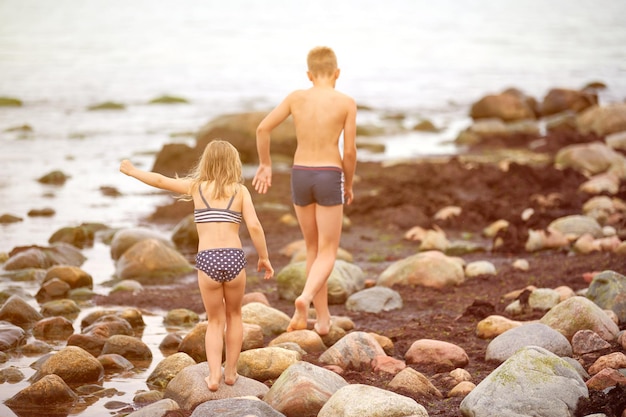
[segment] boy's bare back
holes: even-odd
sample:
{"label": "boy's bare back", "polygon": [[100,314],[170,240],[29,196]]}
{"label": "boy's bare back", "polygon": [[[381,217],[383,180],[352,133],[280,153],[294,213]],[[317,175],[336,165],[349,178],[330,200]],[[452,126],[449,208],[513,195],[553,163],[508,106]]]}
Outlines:
{"label": "boy's bare back", "polygon": [[294,165],[321,166],[329,165],[342,167],[342,160],[338,145],[339,139],[355,106],[353,99],[329,86],[315,86],[306,90],[298,90],[289,95],[287,99],[295,126],[297,141],[297,147],[294,157]]}

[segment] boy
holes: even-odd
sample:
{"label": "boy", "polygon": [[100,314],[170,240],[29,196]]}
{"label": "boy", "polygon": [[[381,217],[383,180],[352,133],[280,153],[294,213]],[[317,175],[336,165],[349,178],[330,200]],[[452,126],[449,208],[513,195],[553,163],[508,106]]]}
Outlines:
{"label": "boy", "polygon": [[[306,245],[306,283],[302,293],[295,301],[295,311],[287,330],[307,329],[308,306],[313,302],[316,312],[316,321],[314,328],[321,336],[330,332],[331,319],[328,306],[327,281],[333,269],[340,241],[343,218],[343,204],[351,204],[353,197],[353,179],[356,166],[356,103],[352,98],[335,90],[335,83],[340,74],[335,53],[329,47],[315,47],[309,53],[307,59],[308,68],[307,75],[313,86],[306,90],[293,91],[261,121],[256,132],[257,148],[259,156],[259,167],[252,183],[258,193],[266,193],[271,185],[270,133],[289,116],[293,117],[297,140],[297,146],[294,156],[291,180],[292,195],[295,211]],[[339,139],[343,132],[343,153],[339,148]]]}

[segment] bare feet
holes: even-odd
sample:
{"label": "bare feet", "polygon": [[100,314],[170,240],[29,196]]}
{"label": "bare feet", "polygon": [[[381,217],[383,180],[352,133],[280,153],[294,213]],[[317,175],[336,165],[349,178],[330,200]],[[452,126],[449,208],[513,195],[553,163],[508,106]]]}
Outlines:
{"label": "bare feet", "polygon": [[290,332],[290,331],[307,329],[307,323],[308,309],[310,305],[310,301],[308,302],[303,296],[299,296],[294,303],[295,307],[295,311],[293,316],[288,326],[287,331]]}
{"label": "bare feet", "polygon": [[330,331],[331,324],[330,320],[327,322],[323,322],[317,321],[314,325],[314,329],[320,336],[324,336],[328,334]]}
{"label": "bare feet", "polygon": [[218,376],[217,382],[215,382],[211,380],[211,376],[210,375],[204,379],[207,385],[209,390],[213,392],[217,391],[219,386],[219,378]]}
{"label": "bare feet", "polygon": [[235,370],[234,375],[235,376],[230,376],[225,372],[224,376],[225,382],[227,385],[231,385],[231,386],[235,384],[239,377],[239,376]]}

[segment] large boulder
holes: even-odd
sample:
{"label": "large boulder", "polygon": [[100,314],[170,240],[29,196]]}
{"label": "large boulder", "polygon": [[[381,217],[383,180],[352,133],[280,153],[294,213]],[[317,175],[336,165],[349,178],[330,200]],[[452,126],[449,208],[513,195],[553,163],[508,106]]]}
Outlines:
{"label": "large boulder", "polygon": [[517,90],[511,89],[498,94],[487,95],[476,102],[471,106],[470,116],[474,119],[497,118],[507,122],[526,119],[535,119],[535,105],[534,101]]}
{"label": "large boulder", "polygon": [[579,131],[584,134],[592,133],[600,136],[604,136],[619,132],[626,131],[626,103],[614,103],[604,106],[594,105],[577,116],[577,126]]}
{"label": "large boulder", "polygon": [[567,361],[540,347],[530,346],[521,349],[492,372],[465,397],[459,406],[462,416],[482,417],[501,416],[527,416],[532,409],[532,415],[547,417],[556,417],[573,415],[579,399],[588,397],[588,389],[578,371]]}
{"label": "large boulder", "polygon": [[396,284],[415,286],[422,286],[441,289],[450,286],[454,286],[463,283],[465,279],[465,275],[463,263],[459,258],[447,256],[440,252],[436,251],[428,251],[409,256],[392,264],[380,274],[377,280],[377,285],[391,287]]}
{"label": "large boulder", "polygon": [[184,256],[170,246],[165,244],[161,240],[151,239],[147,239],[136,243],[123,253],[116,263],[116,276],[121,279],[133,279],[138,281],[142,284],[160,284],[169,282],[176,278],[193,272],[194,268]]}
{"label": "large boulder", "polygon": [[571,111],[579,113],[593,105],[598,105],[598,98],[596,93],[588,90],[576,90],[561,88],[552,88],[544,98],[541,104],[541,116],[547,116],[567,111]]}
{"label": "large boulder", "polygon": [[[251,112],[247,113],[229,114],[220,116],[212,120],[201,128],[196,137],[197,143],[196,148],[200,153],[212,139],[221,139],[226,140],[233,144],[238,150],[243,163],[256,163],[258,159],[256,145],[256,129],[267,113],[263,112]],[[295,128],[291,117],[290,117],[272,131],[270,148],[273,155],[279,155],[283,158],[291,160],[296,148]]]}

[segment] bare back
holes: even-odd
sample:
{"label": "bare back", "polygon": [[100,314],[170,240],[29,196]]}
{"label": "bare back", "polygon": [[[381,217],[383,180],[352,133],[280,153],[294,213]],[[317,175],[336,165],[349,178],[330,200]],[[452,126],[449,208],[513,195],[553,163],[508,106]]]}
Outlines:
{"label": "bare back", "polygon": [[315,86],[307,90],[300,90],[293,92],[289,98],[290,111],[294,121],[297,140],[297,147],[294,157],[294,164],[309,166],[342,166],[342,161],[338,146],[339,139],[344,128],[353,101],[347,96],[330,87],[319,87]]}

